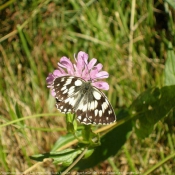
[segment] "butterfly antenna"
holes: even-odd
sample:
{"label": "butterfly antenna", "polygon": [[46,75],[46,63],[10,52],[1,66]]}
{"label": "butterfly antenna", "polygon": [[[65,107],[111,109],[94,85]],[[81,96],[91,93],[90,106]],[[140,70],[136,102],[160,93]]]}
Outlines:
{"label": "butterfly antenna", "polygon": [[90,75],[90,69],[89,71],[88,66],[86,62],[85,63],[85,59],[84,61],[85,65],[88,71],[90,81],[92,82],[92,79]]}

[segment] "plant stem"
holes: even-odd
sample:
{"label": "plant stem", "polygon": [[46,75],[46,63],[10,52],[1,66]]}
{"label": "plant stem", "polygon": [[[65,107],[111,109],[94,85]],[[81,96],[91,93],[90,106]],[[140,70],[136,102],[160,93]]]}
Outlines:
{"label": "plant stem", "polygon": [[67,174],[76,164],[80,161],[85,154],[88,149],[89,148],[85,148],[83,151],[75,161],[61,174],[63,175]]}

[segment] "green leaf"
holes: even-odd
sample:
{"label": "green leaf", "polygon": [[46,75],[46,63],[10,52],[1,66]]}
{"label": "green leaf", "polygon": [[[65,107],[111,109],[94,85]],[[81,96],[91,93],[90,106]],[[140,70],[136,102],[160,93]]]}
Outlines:
{"label": "green leaf", "polygon": [[[55,151],[59,149],[61,147],[74,140],[75,138],[76,137],[72,134],[68,134],[64,136],[61,136],[56,142],[51,151]],[[80,133],[77,134],[80,135]]]}
{"label": "green leaf", "polygon": [[165,85],[175,85],[175,54],[173,50],[172,44],[170,42],[169,45],[167,55],[167,60],[165,66]]}
{"label": "green leaf", "polygon": [[152,131],[155,124],[161,119],[166,116],[173,107],[175,107],[175,85],[171,86],[166,86],[160,89],[158,88],[153,88],[148,90],[143,93],[135,100],[131,106],[132,113],[134,114],[135,119],[137,119],[135,126],[136,133],[139,138],[144,138],[148,136]]}
{"label": "green leaf", "polygon": [[42,161],[46,158],[51,158],[53,159],[53,163],[58,164],[62,164],[62,166],[70,166],[68,165],[72,164],[73,160],[83,151],[80,149],[75,150],[73,149],[68,149],[61,151],[57,152],[53,152],[41,154],[30,156],[31,159],[38,161]]}
{"label": "green leaf", "polygon": [[92,155],[94,151],[94,149],[88,149],[85,154],[83,158],[84,159],[86,159]]}
{"label": "green leaf", "polygon": [[[132,130],[132,125],[131,121],[128,121],[115,128],[109,132],[101,138],[101,145],[97,147],[96,148],[92,154],[91,156],[86,159],[82,159],[76,166],[77,169],[82,170],[87,168],[91,168],[101,162],[107,159],[108,157],[113,156],[118,152],[126,141],[127,139],[127,133]],[[123,113],[123,117],[129,116],[128,112]]]}

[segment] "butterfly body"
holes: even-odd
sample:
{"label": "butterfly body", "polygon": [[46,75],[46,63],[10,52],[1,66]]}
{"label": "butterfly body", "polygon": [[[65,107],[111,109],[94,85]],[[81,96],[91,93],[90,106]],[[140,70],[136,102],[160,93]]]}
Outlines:
{"label": "butterfly body", "polygon": [[99,90],[91,84],[91,81],[86,81],[83,79],[78,77],[70,76],[62,76],[54,79],[52,86],[56,94],[55,96],[57,103],[56,101],[56,106],[59,111],[65,113],[76,113],[77,117],[77,120],[81,123],[88,125],[89,124],[108,124],[112,123],[116,121],[116,117],[113,109],[110,103],[104,93]]}

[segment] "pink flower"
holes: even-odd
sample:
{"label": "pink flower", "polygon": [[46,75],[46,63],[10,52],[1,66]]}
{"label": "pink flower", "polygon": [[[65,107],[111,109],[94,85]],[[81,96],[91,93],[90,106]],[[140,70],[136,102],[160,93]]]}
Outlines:
{"label": "pink flower", "polygon": [[[105,71],[101,71],[103,66],[100,63],[96,64],[97,60],[98,59],[93,58],[88,64],[88,54],[82,51],[80,51],[77,56],[77,59],[74,55],[75,63],[75,64],[72,63],[69,58],[65,57],[65,56],[61,58],[59,63],[58,64],[58,69],[56,70],[52,73],[50,73],[46,79],[48,86],[46,87],[50,88],[55,78],[60,77],[67,75],[79,77],[85,80],[85,81],[89,81],[93,82],[91,84],[97,88],[100,89],[104,90],[108,90],[109,88],[109,84],[101,80],[109,77],[109,74]],[[52,91],[52,96],[54,96],[56,95],[54,91]]]}

